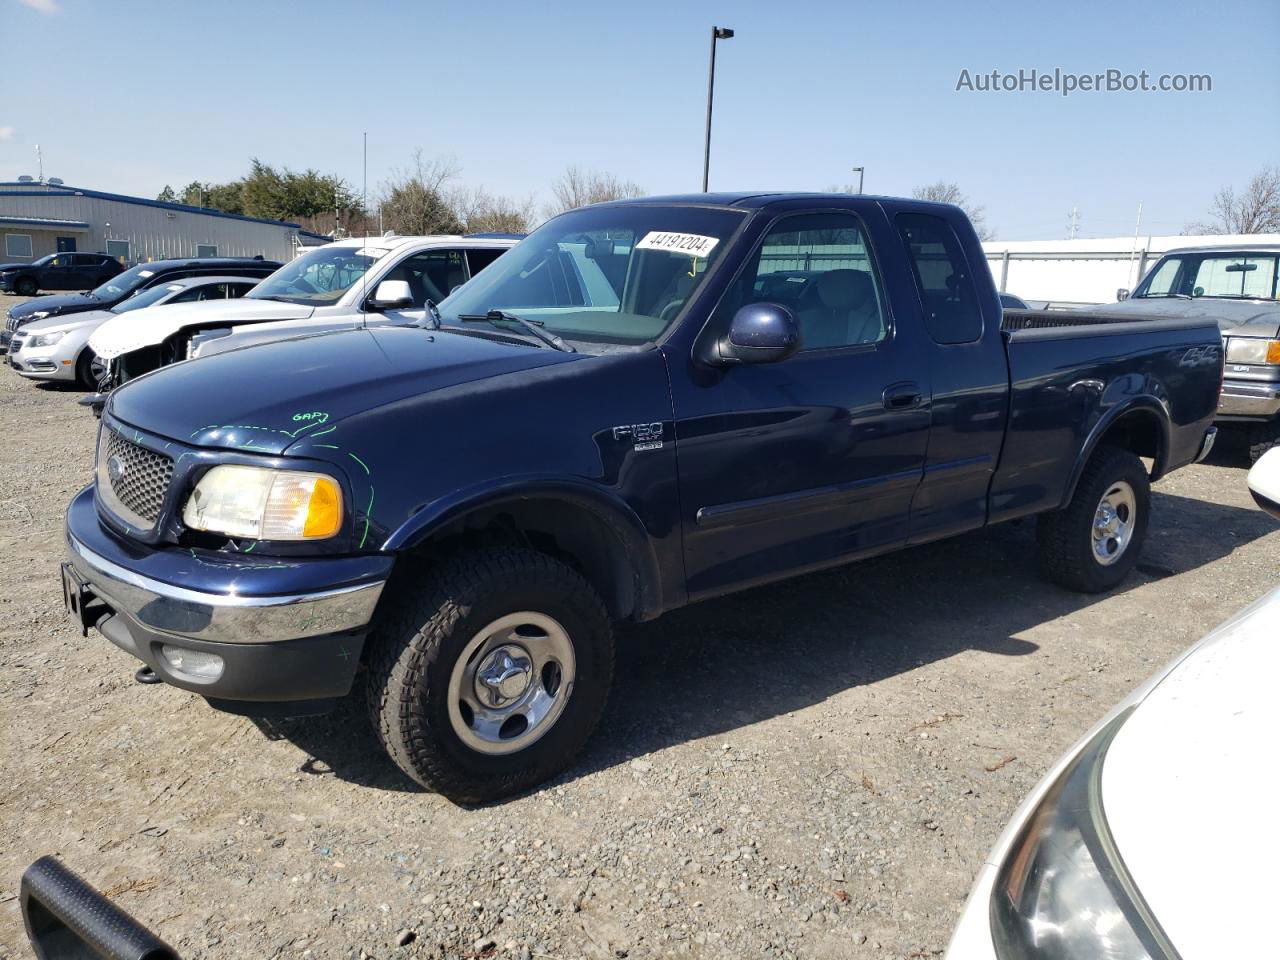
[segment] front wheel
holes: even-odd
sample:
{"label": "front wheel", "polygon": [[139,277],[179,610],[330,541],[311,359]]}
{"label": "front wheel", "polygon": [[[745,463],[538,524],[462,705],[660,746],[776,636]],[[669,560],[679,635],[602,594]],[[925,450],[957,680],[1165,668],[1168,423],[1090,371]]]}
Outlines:
{"label": "front wheel", "polygon": [[372,640],[368,677],[368,698],[373,726],[390,756],[409,777],[461,804],[487,802],[524,790],[554,775],[569,764],[588,739],[602,713],[613,674],[613,641],[611,624],[600,597],[579,573],[548,555],[521,548],[475,550],[452,559],[414,580],[402,582]]}
{"label": "front wheel", "polygon": [[15,284],[15,291],[18,295],[25,296],[32,296],[36,294],[38,290],[38,286],[34,279],[30,278],[21,278]]}
{"label": "front wheel", "polygon": [[1248,438],[1250,464],[1256,463],[1267,451],[1276,446],[1280,446],[1280,419],[1254,424],[1249,427]]}
{"label": "front wheel", "polygon": [[1083,471],[1071,502],[1064,510],[1041,515],[1038,522],[1037,535],[1042,570],[1048,579],[1079,592],[1094,593],[1112,589],[1125,579],[1137,563],[1147,531],[1150,502],[1149,479],[1142,461],[1131,452],[1113,447],[1101,447],[1093,455]]}
{"label": "front wheel", "polygon": [[101,376],[104,371],[104,366],[92,349],[85,347],[81,352],[75,364],[75,375],[77,383],[82,387],[89,390],[96,390]]}

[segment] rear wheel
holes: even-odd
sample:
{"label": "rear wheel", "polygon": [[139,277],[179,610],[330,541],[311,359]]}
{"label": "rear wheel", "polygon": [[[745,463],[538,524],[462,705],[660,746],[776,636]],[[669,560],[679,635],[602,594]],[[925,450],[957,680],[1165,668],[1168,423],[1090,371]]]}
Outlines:
{"label": "rear wheel", "polygon": [[1064,510],[1041,515],[1038,522],[1037,535],[1042,570],[1047,578],[1071,589],[1087,593],[1101,592],[1117,586],[1132,570],[1138,560],[1146,534],[1150,501],[1149,479],[1141,460],[1131,452],[1113,447],[1101,447],[1095,452],[1086,466],[1070,503]]}
{"label": "rear wheel", "polygon": [[36,294],[38,290],[38,285],[34,279],[27,277],[23,277],[16,281],[14,288],[16,293],[23,296],[32,296]]}
{"label": "rear wheel", "polygon": [[487,802],[527,789],[567,767],[587,740],[602,713],[613,674],[613,641],[610,620],[598,595],[579,573],[549,556],[527,549],[507,548],[473,551],[450,560],[413,581],[402,583],[371,643],[367,696],[375,730],[392,759],[413,779],[459,803]]}

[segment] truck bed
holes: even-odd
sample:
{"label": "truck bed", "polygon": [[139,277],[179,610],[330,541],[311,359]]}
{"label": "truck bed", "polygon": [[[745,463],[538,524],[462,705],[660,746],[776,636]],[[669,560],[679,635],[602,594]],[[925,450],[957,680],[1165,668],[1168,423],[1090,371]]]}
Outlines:
{"label": "truck bed", "polygon": [[1141,319],[1104,312],[1008,310],[1002,325],[1010,374],[1009,416],[1001,461],[992,482],[989,519],[994,522],[1064,505],[1095,439],[1121,412],[1141,440],[1142,453],[1152,460],[1152,479],[1194,460],[1215,411],[1222,378],[1222,351],[1217,326],[1207,320]]}

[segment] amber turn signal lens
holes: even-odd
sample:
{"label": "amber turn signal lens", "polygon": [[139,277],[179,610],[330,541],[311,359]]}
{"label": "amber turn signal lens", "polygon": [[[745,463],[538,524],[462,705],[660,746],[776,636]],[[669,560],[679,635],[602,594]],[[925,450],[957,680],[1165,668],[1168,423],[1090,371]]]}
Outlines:
{"label": "amber turn signal lens", "polygon": [[339,530],[342,518],[341,495],[338,485],[332,478],[317,476],[315,485],[310,496],[302,536],[307,539],[324,538],[335,535]]}

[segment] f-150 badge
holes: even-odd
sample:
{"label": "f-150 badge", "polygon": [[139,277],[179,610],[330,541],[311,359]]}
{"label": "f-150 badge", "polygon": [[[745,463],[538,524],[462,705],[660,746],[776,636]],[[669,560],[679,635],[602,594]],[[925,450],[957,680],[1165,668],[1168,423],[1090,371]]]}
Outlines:
{"label": "f-150 badge", "polygon": [[615,440],[627,442],[634,442],[634,450],[641,451],[659,449],[663,447],[664,426],[662,422],[649,423],[614,426],[612,432]]}

